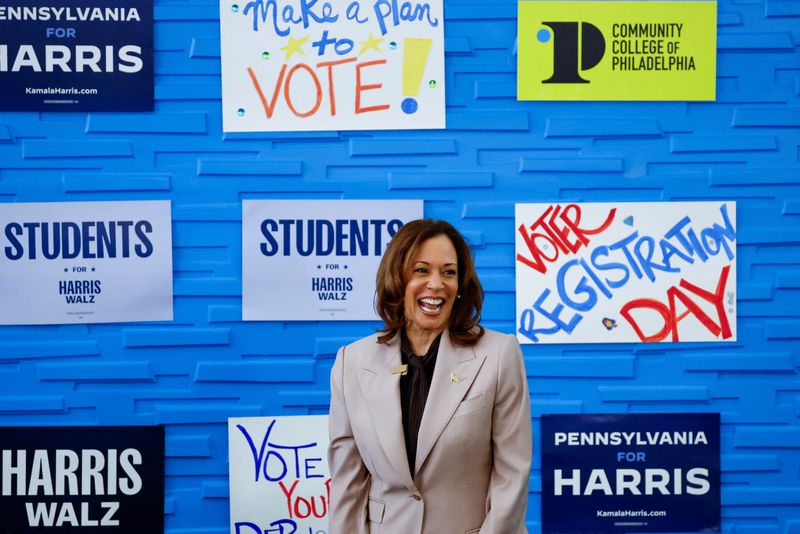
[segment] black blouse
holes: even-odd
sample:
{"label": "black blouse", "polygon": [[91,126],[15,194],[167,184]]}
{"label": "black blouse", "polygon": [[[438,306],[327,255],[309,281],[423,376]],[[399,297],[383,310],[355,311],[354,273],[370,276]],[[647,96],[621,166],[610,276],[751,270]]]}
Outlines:
{"label": "black blouse", "polygon": [[418,434],[434,371],[441,338],[441,334],[432,342],[425,356],[415,356],[410,343],[403,330],[401,336],[401,353],[402,363],[408,366],[407,374],[400,377],[400,394],[402,418],[406,449],[410,473],[414,477]]}

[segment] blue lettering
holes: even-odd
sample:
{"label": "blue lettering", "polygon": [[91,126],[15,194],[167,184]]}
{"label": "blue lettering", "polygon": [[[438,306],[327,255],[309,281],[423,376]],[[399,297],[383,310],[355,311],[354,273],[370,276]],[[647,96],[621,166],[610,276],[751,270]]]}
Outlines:
{"label": "blue lettering", "polygon": [[609,252],[609,248],[606,246],[599,246],[591,252],[591,262],[595,269],[602,271],[617,270],[622,272],[622,278],[615,280],[610,280],[606,277],[604,282],[611,287],[616,289],[625,285],[629,278],[629,269],[622,263],[617,262],[601,263],[599,261],[599,256],[608,256]]}
{"label": "blue lettering", "polygon": [[268,256],[272,256],[278,251],[278,243],[272,235],[272,232],[277,230],[278,228],[276,221],[269,219],[265,219],[261,225],[261,231],[266,241],[260,245],[260,249],[263,255]]}
{"label": "blue lettering", "polygon": [[11,260],[17,260],[21,258],[24,252],[24,249],[22,245],[16,237],[23,233],[22,227],[17,223],[10,223],[6,225],[5,231],[5,235],[9,242],[10,246],[6,246],[4,250],[7,258]]}

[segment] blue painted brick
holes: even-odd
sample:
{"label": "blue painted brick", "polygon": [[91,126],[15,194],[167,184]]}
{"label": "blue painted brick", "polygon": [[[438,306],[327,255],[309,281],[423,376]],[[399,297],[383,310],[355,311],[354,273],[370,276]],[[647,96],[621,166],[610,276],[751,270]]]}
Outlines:
{"label": "blue painted brick", "polygon": [[683,368],[690,371],[739,371],[743,372],[748,371],[752,372],[763,371],[786,372],[795,372],[795,367],[790,353],[762,353],[732,354],[728,351],[723,353],[706,353],[699,355],[685,355],[681,356]]}
{"label": "blue painted brick", "polygon": [[664,401],[704,401],[708,399],[708,389],[704,386],[598,386],[598,390],[603,401],[610,402]]}
{"label": "blue painted brick", "polygon": [[123,141],[94,141],[90,143],[82,141],[59,140],[55,141],[24,140],[22,144],[22,155],[23,159],[44,158],[75,158],[108,157],[126,157],[134,155],[131,143]]}
{"label": "blue painted brick", "polygon": [[733,118],[733,126],[740,127],[791,127],[795,128],[800,127],[800,106],[777,106],[773,107],[740,107],[735,110]]}
{"label": "blue painted brick", "polygon": [[56,358],[72,356],[96,356],[100,353],[98,342],[89,340],[81,341],[70,341],[66,340],[58,341],[44,341],[28,340],[30,341],[6,342],[0,341],[0,361],[5,360],[17,360],[37,358]]}
{"label": "blue painted brick", "polygon": [[734,471],[780,471],[779,463],[777,455],[773,454],[721,454],[721,467],[723,472]]}
{"label": "blue painted brick", "polygon": [[800,320],[793,319],[791,320],[771,320],[766,322],[765,327],[765,338],[774,340],[783,339],[800,339]]}
{"label": "blue painted brick", "polygon": [[189,424],[212,423],[226,423],[229,417],[249,417],[262,415],[262,407],[258,405],[233,405],[221,406],[217,405],[209,406],[204,406],[201,400],[181,405],[174,405],[167,407],[156,407],[155,412],[155,424]]}
{"label": "blue painted brick", "polygon": [[47,381],[78,381],[89,380],[96,381],[100,380],[153,381],[154,377],[149,362],[129,361],[125,362],[69,363],[45,363],[37,365],[37,373],[40,380]]}
{"label": "blue painted brick", "polygon": [[734,447],[763,448],[795,448],[800,449],[800,428],[783,428],[772,426],[769,427],[749,428],[737,428],[734,435]]}
{"label": "blue painted brick", "polygon": [[213,160],[203,159],[198,161],[198,175],[203,176],[221,175],[278,176],[299,176],[302,172],[302,162],[298,161],[252,160]]}
{"label": "blue painted brick", "polygon": [[[222,481],[203,481],[202,486],[202,492],[201,494],[203,499],[229,499],[229,486],[228,482]],[[227,530],[224,529],[220,529],[220,534],[227,534]]]}
{"label": "blue painted brick", "polygon": [[221,48],[219,39],[211,38],[200,38],[194,37],[192,41],[189,53],[189,57],[219,58]]}
{"label": "blue painted brick", "polygon": [[165,456],[169,458],[182,457],[208,458],[212,457],[210,436],[206,435],[188,435],[184,436],[167,436],[165,443]]}
{"label": "blue painted brick", "polygon": [[766,17],[772,18],[785,17],[796,17],[800,16],[800,4],[793,0],[766,0],[765,5],[765,11]]}
{"label": "blue painted brick", "polygon": [[226,328],[182,328],[178,327],[168,328],[155,328],[131,327],[123,330],[123,346],[128,347],[188,346],[212,345],[228,345],[230,341],[230,330]]}
{"label": "blue painted brick", "polygon": [[314,377],[314,365],[313,360],[303,360],[299,361],[263,362],[198,362],[194,379],[198,382],[250,382],[275,383],[312,382]]}
{"label": "blue painted brick", "polygon": [[493,173],[470,172],[389,172],[389,179],[390,189],[427,189],[491,187],[493,182]]}
{"label": "blue painted brick", "polygon": [[633,356],[615,357],[589,356],[585,357],[571,357],[538,357],[526,358],[526,366],[529,376],[536,377],[604,377],[629,378],[634,376],[634,360]]}
{"label": "blue painted brick", "polygon": [[328,407],[330,403],[330,391],[282,391],[278,394],[282,406],[287,407],[318,406]]}
{"label": "blue painted brick", "polygon": [[717,37],[717,47],[719,51],[740,50],[789,50],[793,48],[792,37],[787,31],[786,33],[719,33]]}
{"label": "blue painted brick", "polygon": [[374,139],[351,139],[349,154],[353,156],[379,156],[456,154],[457,150],[455,141],[450,139],[394,139],[378,138]]}
{"label": "blue painted brick", "polygon": [[544,158],[522,157],[520,163],[519,172],[525,172],[578,173],[617,173],[622,172],[625,160],[617,158],[571,158],[567,159],[557,158]]}
{"label": "blue painted brick", "polygon": [[624,137],[647,136],[661,136],[662,132],[657,120],[653,119],[632,119],[612,118],[602,121],[594,121],[587,117],[577,118],[547,118],[544,137]]}
{"label": "blue painted brick", "polygon": [[206,117],[205,113],[160,113],[120,114],[90,114],[87,119],[86,132],[91,133],[125,132],[134,133],[189,133],[201,134],[207,132]]}
{"label": "blue painted brick", "polygon": [[447,114],[447,129],[453,131],[463,130],[464,131],[527,131],[530,127],[527,113],[494,111],[471,111],[467,112],[453,111]]}
{"label": "blue painted brick", "polygon": [[116,174],[64,174],[62,180],[64,192],[105,191],[165,191],[171,189],[171,175],[166,174],[154,175],[128,173],[128,174],[120,173]]}
{"label": "blue painted brick", "polygon": [[27,396],[0,396],[0,413],[15,412],[25,413],[42,412],[59,412],[66,413],[65,401],[63,396],[25,395]]}
{"label": "blue painted brick", "polygon": [[726,136],[716,135],[712,136],[702,135],[673,135],[670,139],[670,150],[674,153],[715,152],[728,152],[775,150],[777,146],[776,138],[772,136],[757,136],[735,135]]}
{"label": "blue painted brick", "polygon": [[746,506],[763,505],[775,506],[784,505],[796,505],[800,504],[800,489],[796,487],[738,487],[722,488],[722,506],[748,505]]}

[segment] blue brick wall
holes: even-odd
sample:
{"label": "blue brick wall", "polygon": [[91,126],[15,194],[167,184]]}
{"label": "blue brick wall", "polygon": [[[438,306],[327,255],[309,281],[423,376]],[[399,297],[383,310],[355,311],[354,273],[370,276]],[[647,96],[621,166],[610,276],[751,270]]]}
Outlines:
{"label": "blue brick wall", "polygon": [[[222,534],[228,532],[226,417],[327,413],[329,372],[337,346],[372,332],[375,323],[241,323],[241,198],[425,199],[425,216],[450,220],[470,239],[487,293],[483,324],[509,333],[514,330],[513,202],[736,200],[738,213],[738,342],[729,344],[596,345],[524,346],[524,356],[531,388],[536,450],[541,413],[718,411],[722,413],[723,531],[728,534],[800,534],[800,163],[800,2],[780,0],[723,0],[719,2],[717,102],[609,103],[515,101],[516,4],[446,0],[447,130],[415,131],[223,134],[221,128],[218,4],[155,0],[156,104],[153,113],[0,113],[0,202],[170,199],[173,205],[175,317],[172,323],[0,327],[0,425],[166,425],[166,531],[170,534]],[[540,460],[536,453],[530,487],[529,528],[539,532]]]}

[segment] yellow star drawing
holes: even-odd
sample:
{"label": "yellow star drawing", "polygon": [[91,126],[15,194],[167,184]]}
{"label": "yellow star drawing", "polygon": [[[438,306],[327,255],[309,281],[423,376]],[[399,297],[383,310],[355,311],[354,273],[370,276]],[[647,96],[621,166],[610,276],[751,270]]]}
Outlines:
{"label": "yellow star drawing", "polygon": [[378,52],[381,52],[381,49],[377,46],[385,40],[382,38],[375,38],[372,33],[370,33],[367,40],[361,43],[361,48],[358,55],[362,55],[366,50],[373,49]]}
{"label": "yellow star drawing", "polygon": [[290,36],[286,46],[279,49],[286,51],[285,59],[289,59],[295,52],[301,55],[305,55],[302,47],[311,36],[307,36],[299,39],[297,39]]}

